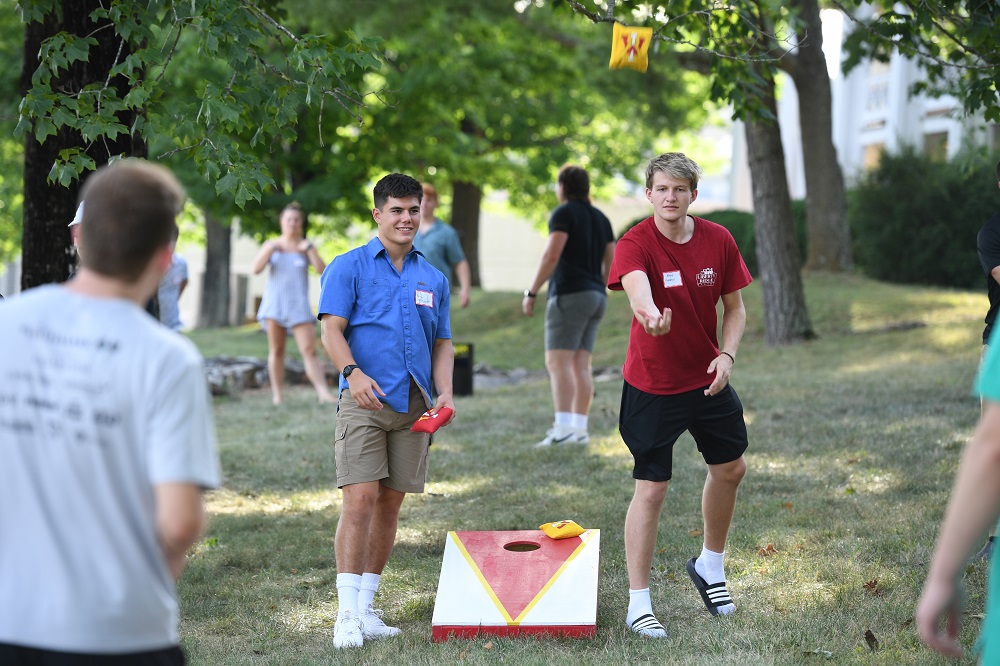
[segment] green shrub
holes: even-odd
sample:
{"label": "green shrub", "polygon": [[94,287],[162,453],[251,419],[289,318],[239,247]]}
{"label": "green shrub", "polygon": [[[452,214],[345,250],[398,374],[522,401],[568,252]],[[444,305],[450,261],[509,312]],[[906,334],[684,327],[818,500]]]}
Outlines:
{"label": "green shrub", "polygon": [[756,246],[754,234],[754,214],[743,211],[730,209],[724,209],[706,213],[703,217],[727,228],[733,236],[748,268],[753,276],[757,276],[757,260],[755,250]]}
{"label": "green shrub", "polygon": [[849,192],[849,215],[854,243],[854,253],[857,265],[868,277],[888,282],[968,288],[981,288],[984,280],[976,252],[976,238],[979,228],[999,207],[994,170],[995,157],[991,159],[981,152],[966,152],[947,162],[935,161],[909,147],[905,147],[897,154],[884,154],[878,167],[868,172],[860,183]]}

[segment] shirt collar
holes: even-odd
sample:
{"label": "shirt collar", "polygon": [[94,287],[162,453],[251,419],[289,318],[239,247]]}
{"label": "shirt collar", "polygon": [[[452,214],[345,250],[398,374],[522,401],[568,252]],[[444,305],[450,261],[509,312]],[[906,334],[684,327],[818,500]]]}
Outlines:
{"label": "shirt collar", "polygon": [[[367,251],[372,258],[376,257],[381,253],[388,253],[378,236],[374,236],[366,245]],[[411,246],[411,250],[407,253],[407,256],[415,253],[424,256],[422,252],[418,250],[413,246]]]}

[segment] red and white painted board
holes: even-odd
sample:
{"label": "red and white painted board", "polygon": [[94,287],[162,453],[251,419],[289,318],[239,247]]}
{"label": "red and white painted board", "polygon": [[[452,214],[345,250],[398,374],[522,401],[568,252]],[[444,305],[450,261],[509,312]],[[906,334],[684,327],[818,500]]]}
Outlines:
{"label": "red and white painted board", "polygon": [[507,531],[451,531],[447,535],[432,623],[432,639],[442,643],[451,637],[470,638],[480,634],[503,636],[540,635],[592,637],[596,632],[600,531],[593,528],[576,537],[554,541],[539,530]]}

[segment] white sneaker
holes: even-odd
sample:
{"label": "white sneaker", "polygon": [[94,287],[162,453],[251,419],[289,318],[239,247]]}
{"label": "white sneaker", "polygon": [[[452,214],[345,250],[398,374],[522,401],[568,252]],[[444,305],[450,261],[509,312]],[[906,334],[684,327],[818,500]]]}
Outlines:
{"label": "white sneaker", "polygon": [[361,621],[356,615],[349,611],[343,611],[339,616],[335,624],[333,642],[333,648],[362,647],[364,643],[363,630]]}
{"label": "white sneaker", "polygon": [[383,611],[379,609],[374,609],[370,604],[360,615],[363,636],[367,639],[381,639],[396,636],[400,634],[400,628],[387,626],[382,619]]}
{"label": "white sneaker", "polygon": [[554,444],[560,444],[575,443],[576,434],[572,429],[562,426],[556,426],[546,432],[546,437],[542,440],[535,444],[535,448],[541,448],[548,447]]}

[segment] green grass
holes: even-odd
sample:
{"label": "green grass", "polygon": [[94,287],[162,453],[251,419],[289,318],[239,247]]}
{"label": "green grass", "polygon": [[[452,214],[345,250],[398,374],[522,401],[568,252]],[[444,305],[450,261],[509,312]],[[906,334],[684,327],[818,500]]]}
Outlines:
{"label": "green grass", "polygon": [[[379,600],[389,619],[404,630],[402,638],[343,654],[330,648],[336,601],[332,538],[340,507],[331,444],[336,414],[316,402],[311,388],[291,388],[284,408],[272,408],[268,391],[257,391],[216,401],[216,414],[226,486],[207,498],[213,522],[181,582],[182,641],[192,664],[522,664],[809,664],[945,664],[920,644],[910,621],[963,444],[973,429],[980,407],[969,391],[978,359],[986,298],[977,293],[892,286],[851,277],[807,276],[807,300],[819,340],[778,349],[764,347],[759,286],[746,289],[749,324],[732,379],[744,403],[752,445],[727,553],[727,572],[738,612],[727,619],[708,616],[684,571],[684,563],[701,548],[700,494],[705,467],[687,435],[675,449],[675,471],[661,522],[652,583],[653,603],[671,638],[656,642],[633,637],[623,629],[627,584],[621,530],[631,491],[631,460],[615,429],[621,380],[598,382],[588,448],[531,449],[552,421],[548,382],[534,381],[457,398],[458,420],[434,441],[428,493],[407,497]],[[431,642],[431,619],[446,531],[526,529],[563,517],[602,531],[597,637],[592,640],[490,640]],[[471,308],[453,313],[455,339],[475,344],[475,360],[500,368],[542,369],[542,317],[521,318],[518,294],[475,293]],[[624,295],[614,294],[598,340],[594,365],[619,365],[624,358],[629,315]],[[192,335],[207,354],[265,354],[263,335],[241,329]],[[983,608],[986,566],[970,567],[964,646],[972,647]],[[880,640],[878,653],[869,652],[863,637],[867,628]],[[866,591],[865,583],[875,578],[881,595]]]}
{"label": "green grass", "polygon": [[[267,337],[263,329],[257,324],[248,324],[240,327],[216,329],[197,329],[186,333],[197,345],[205,357],[223,356],[251,356],[259,358],[266,358],[268,351]],[[287,354],[292,355],[297,355],[297,348],[292,337],[288,335],[287,346]]]}

